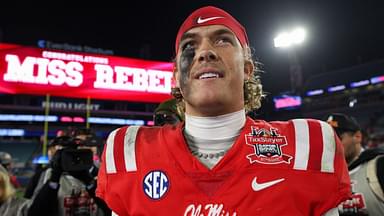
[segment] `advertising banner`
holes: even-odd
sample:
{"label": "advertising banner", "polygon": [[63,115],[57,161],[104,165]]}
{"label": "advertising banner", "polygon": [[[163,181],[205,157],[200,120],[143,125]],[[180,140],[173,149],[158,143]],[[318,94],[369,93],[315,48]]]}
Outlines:
{"label": "advertising banner", "polygon": [[9,44],[0,44],[0,92],[11,94],[25,94],[44,95],[49,94],[53,96],[58,96],[74,98],[87,98],[111,100],[119,100],[135,102],[146,102],[159,103],[171,97],[171,87],[173,83],[172,75],[173,63],[169,62],[162,62],[112,56],[35,48]]}

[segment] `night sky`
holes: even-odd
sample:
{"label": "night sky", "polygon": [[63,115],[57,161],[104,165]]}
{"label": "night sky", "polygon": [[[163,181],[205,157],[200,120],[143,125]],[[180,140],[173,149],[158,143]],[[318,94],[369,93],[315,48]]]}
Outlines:
{"label": "night sky", "polygon": [[289,70],[288,51],[274,48],[273,39],[280,30],[287,30],[292,26],[300,25],[306,28],[308,32],[307,42],[296,49],[306,79],[318,74],[329,72],[359,64],[384,59],[384,0],[373,1],[365,0],[281,1],[271,0],[265,1],[239,0],[237,1],[179,1],[175,2],[167,1],[133,3],[129,1],[124,3],[130,5],[113,8],[64,8],[64,7],[32,9],[28,12],[7,8],[0,9],[0,40],[4,42],[15,43],[24,45],[37,46],[37,41],[41,39],[59,43],[66,43],[106,49],[112,49],[117,56],[140,58],[144,57],[151,60],[170,61],[174,56],[174,42],[178,28],[186,17],[194,10],[201,6],[212,5],[220,7],[234,15],[247,29],[250,42],[255,51],[255,57],[264,64],[265,74],[262,75],[265,90],[273,94],[289,89]]}

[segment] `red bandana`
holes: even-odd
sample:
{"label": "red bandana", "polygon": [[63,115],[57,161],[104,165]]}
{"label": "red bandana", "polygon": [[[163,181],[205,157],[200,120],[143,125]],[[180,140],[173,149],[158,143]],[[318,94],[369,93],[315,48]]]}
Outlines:
{"label": "red bandana", "polygon": [[223,25],[230,29],[236,36],[240,42],[243,48],[244,46],[249,44],[246,32],[243,26],[234,18],[229,14],[223,10],[212,6],[206,6],[195,11],[187,18],[181,26],[178,32],[175,45],[176,54],[177,56],[180,39],[184,33],[193,28],[201,26],[216,25]]}

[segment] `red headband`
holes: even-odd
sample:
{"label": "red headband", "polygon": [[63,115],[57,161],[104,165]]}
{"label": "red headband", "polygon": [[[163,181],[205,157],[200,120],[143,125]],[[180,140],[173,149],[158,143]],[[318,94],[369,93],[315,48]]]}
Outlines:
{"label": "red headband", "polygon": [[201,26],[216,25],[223,25],[233,31],[243,47],[249,44],[246,32],[244,27],[233,17],[229,14],[223,10],[212,6],[206,6],[195,11],[187,18],[181,26],[178,32],[175,46],[176,54],[178,53],[178,49],[181,37],[184,33],[193,28]]}

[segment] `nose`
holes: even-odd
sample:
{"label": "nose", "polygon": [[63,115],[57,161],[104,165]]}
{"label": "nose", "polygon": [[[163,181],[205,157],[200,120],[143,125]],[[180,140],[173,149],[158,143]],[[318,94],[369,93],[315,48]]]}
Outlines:
{"label": "nose", "polygon": [[204,50],[200,52],[198,57],[198,61],[201,62],[205,62],[203,61],[209,62],[217,60],[217,54],[212,50]]}
{"label": "nose", "polygon": [[216,53],[213,49],[213,48],[209,43],[208,41],[203,41],[202,45],[201,43],[200,52],[198,54],[198,61],[201,62],[208,62],[215,61],[219,58],[218,57]]}

